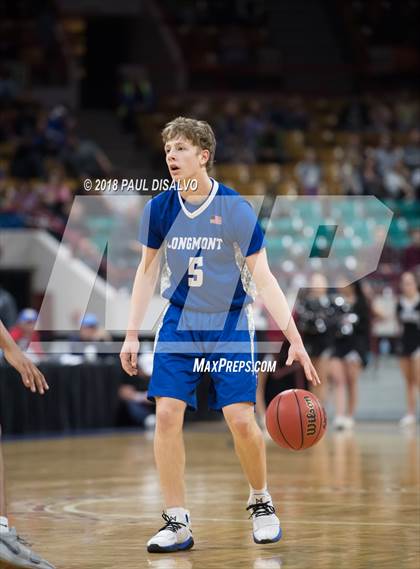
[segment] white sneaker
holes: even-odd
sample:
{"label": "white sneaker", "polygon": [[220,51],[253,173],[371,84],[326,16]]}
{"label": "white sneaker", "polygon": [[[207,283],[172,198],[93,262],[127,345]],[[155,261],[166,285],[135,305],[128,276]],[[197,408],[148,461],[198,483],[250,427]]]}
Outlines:
{"label": "white sneaker", "polygon": [[399,423],[400,427],[405,428],[403,427],[408,427],[413,425],[416,423],[416,419],[415,415],[409,414],[405,416],[399,421]]}
{"label": "white sneaker", "polygon": [[335,430],[343,430],[347,428],[347,417],[338,415],[334,418],[333,425]]}
{"label": "white sneaker", "polygon": [[253,502],[249,502],[246,509],[252,511],[250,516],[253,520],[253,534],[254,542],[260,544],[271,543],[279,541],[282,536],[282,532],[279,519],[275,514],[275,509],[272,502],[271,496],[268,494],[260,498],[255,498]]}
{"label": "white sneaker", "polygon": [[172,552],[182,550],[187,550],[193,547],[194,543],[190,526],[189,511],[183,510],[184,514],[170,515],[163,511],[162,516],[166,523],[147,543],[147,551],[150,553],[159,553]]}
{"label": "white sneaker", "polygon": [[345,419],[345,428],[351,430],[354,428],[355,422],[353,418],[354,417],[346,416]]}
{"label": "white sneaker", "polygon": [[30,549],[30,544],[28,543],[16,533],[15,528],[10,528],[9,530],[0,532],[0,565],[3,567],[2,561],[6,562],[7,567],[17,567],[29,569],[55,569],[54,566],[39,556]]}

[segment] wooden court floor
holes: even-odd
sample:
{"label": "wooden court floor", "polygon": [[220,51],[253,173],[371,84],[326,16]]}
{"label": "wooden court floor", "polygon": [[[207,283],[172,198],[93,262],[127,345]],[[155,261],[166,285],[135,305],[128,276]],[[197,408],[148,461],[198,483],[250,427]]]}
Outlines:
{"label": "wooden court floor", "polygon": [[250,522],[245,508],[248,491],[235,456],[230,437],[222,425],[211,423],[189,428],[186,433],[187,459],[187,487],[196,547],[190,552],[163,555],[147,554],[144,543],[161,525],[161,501],[153,460],[151,436],[142,434],[132,434],[4,443],[4,451],[8,478],[9,514],[20,533],[32,541],[36,550],[61,569],[124,569],[214,569],[218,568],[259,569],[388,569],[419,569],[419,469],[418,438],[415,433],[403,434],[393,425],[358,425],[354,435],[330,433],[317,447],[298,453],[280,449],[273,444],[267,445],[270,489],[282,520],[283,538],[278,544],[256,545],[252,542]]}

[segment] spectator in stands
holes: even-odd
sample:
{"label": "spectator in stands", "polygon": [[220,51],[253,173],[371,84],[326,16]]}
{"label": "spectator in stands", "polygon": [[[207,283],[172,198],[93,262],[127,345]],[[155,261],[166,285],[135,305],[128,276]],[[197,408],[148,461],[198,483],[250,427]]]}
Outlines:
{"label": "spectator in stands", "polygon": [[130,288],[136,271],[141,253],[141,246],[137,238],[138,234],[139,222],[141,210],[138,202],[135,196],[125,196],[122,200],[130,204],[127,210],[121,211],[117,218],[117,223],[112,233],[112,241],[113,245],[108,254],[108,281],[118,288],[125,287]]}
{"label": "spectator in stands", "polygon": [[412,199],[414,198],[414,188],[410,182],[409,172],[401,160],[397,160],[392,166],[384,172],[384,176],[383,178],[386,197],[397,199],[401,199],[405,198]]}
{"label": "spectator in stands", "polygon": [[338,127],[343,130],[358,131],[364,131],[369,122],[368,113],[368,108],[365,102],[364,102],[356,98],[346,103],[341,111],[338,120]]}
{"label": "spectator in stands", "polygon": [[112,340],[112,338],[108,331],[101,327],[100,328],[98,317],[93,313],[86,313],[81,322],[79,332],[71,336],[72,344],[72,354],[83,354],[87,360],[92,361],[96,360],[98,355],[98,342],[107,342]]}
{"label": "spectator in stands", "polygon": [[401,335],[400,340],[397,346],[397,352],[399,356],[401,370],[406,382],[407,406],[407,412],[400,422],[401,427],[407,427],[415,424],[416,420],[416,405],[417,393],[420,386],[420,296],[418,283],[414,274],[410,272],[405,272],[401,277],[400,283],[401,295],[397,304],[396,311],[401,330]]}
{"label": "spectator in stands", "polygon": [[361,180],[362,190],[364,195],[372,195],[377,197],[381,197],[384,195],[384,191],[383,182],[378,170],[376,161],[373,153],[368,153],[364,162],[361,175]]}
{"label": "spectator in stands", "polygon": [[304,100],[297,95],[286,100],[283,117],[283,125],[286,130],[300,130],[305,131],[309,126],[310,119],[305,106]]}
{"label": "spectator in stands", "polygon": [[369,126],[373,131],[378,132],[386,133],[392,128],[393,124],[393,114],[392,110],[389,105],[381,101],[373,101],[370,107],[369,116]]}
{"label": "spectator in stands", "polygon": [[407,131],[411,128],[413,124],[417,124],[420,114],[420,106],[417,100],[412,98],[409,93],[405,92],[400,95],[399,99],[395,105],[395,114],[396,124],[397,128],[401,131]]}
{"label": "spectator in stands", "polygon": [[249,148],[249,152],[252,157],[252,162],[256,162],[257,158],[256,154],[257,150],[258,138],[265,128],[265,121],[261,105],[257,99],[252,99],[249,103],[242,121],[244,140]]}
{"label": "spectator in stands", "polygon": [[[101,271],[104,267],[101,262],[103,259],[103,251],[100,251],[97,245],[92,240],[93,234],[88,225],[90,214],[94,215],[96,210],[95,203],[102,204],[104,195],[92,197],[92,200],[87,200],[83,202],[79,200],[73,202],[71,209],[71,216],[66,227],[66,242],[71,248],[72,254],[81,261],[85,263],[94,270],[98,271],[98,266],[101,267],[100,274],[102,275]],[[86,211],[91,201],[94,202],[91,212]]]}
{"label": "spectator in stands", "polygon": [[15,300],[11,293],[9,292],[0,285],[0,319],[4,324],[9,331],[15,323],[17,318],[17,309]]}
{"label": "spectator in stands", "polygon": [[381,176],[385,175],[387,171],[391,170],[395,165],[400,157],[401,152],[393,147],[391,137],[389,133],[385,133],[381,135],[378,147],[375,150],[375,156],[378,167],[379,172]]}
{"label": "spectator in stands", "polygon": [[19,313],[17,321],[10,331],[10,335],[22,351],[27,351],[41,357],[44,353],[40,344],[41,339],[39,332],[34,329],[38,318],[38,312],[31,308],[25,308]]}
{"label": "spectator in stands", "polygon": [[47,141],[50,152],[56,155],[65,146],[68,135],[74,126],[74,122],[67,108],[62,105],[55,105],[45,118],[44,129],[45,137]]}
{"label": "spectator in stands", "polygon": [[417,199],[420,199],[420,128],[415,128],[410,131],[409,138],[409,143],[403,148],[403,160],[404,164],[410,171],[410,177],[409,175],[410,182],[414,189]]}
{"label": "spectator in stands", "polygon": [[420,276],[420,228],[414,228],[410,233],[411,238],[411,242],[409,246],[405,249],[403,256],[403,267],[405,271],[412,271]]}
{"label": "spectator in stands", "polygon": [[38,186],[27,180],[17,180],[15,187],[12,188],[10,206],[12,210],[24,214],[33,214],[38,208],[40,201],[39,191]]}
{"label": "spectator in stands", "polygon": [[353,155],[339,163],[339,168],[340,180],[343,189],[343,193],[347,195],[360,195],[364,193],[363,181],[358,162],[356,156]]}
{"label": "spectator in stands", "polygon": [[244,131],[246,136],[257,137],[262,131],[265,127],[266,123],[266,117],[261,104],[257,98],[252,98],[249,102],[246,109],[244,117]]}
{"label": "spectator in stands", "polygon": [[81,323],[80,334],[80,340],[84,342],[99,341],[107,341],[111,340],[111,337],[108,331],[107,331],[99,325],[99,321],[97,317],[94,313],[86,313]]}
{"label": "spectator in stands", "polygon": [[15,100],[19,92],[19,88],[17,82],[13,79],[11,71],[9,67],[3,62],[0,66],[0,102],[3,103],[9,102]]}
{"label": "spectator in stands", "polygon": [[303,160],[298,163],[296,167],[296,172],[302,192],[306,195],[317,195],[321,182],[322,172],[321,167],[317,159],[316,154],[313,148],[307,148],[305,152],[305,156]]}
{"label": "spectator in stands", "polygon": [[92,178],[102,178],[111,175],[113,170],[112,164],[106,155],[95,142],[87,139],[80,139],[74,131],[68,137],[66,146],[60,154],[60,158],[65,165],[69,176],[78,177],[85,175]]}
{"label": "spectator in stands", "polygon": [[410,169],[415,169],[420,168],[420,128],[413,128],[409,134],[409,143],[404,147],[403,152],[403,160],[406,167]]}
{"label": "spectator in stands", "polygon": [[215,126],[218,144],[217,156],[219,161],[224,162],[241,162],[239,157],[242,153],[243,135],[241,128],[241,114],[239,105],[236,100],[232,99],[225,103],[222,113],[217,118],[215,122]]}
{"label": "spectator in stands", "polygon": [[139,113],[148,113],[153,110],[155,102],[155,97],[152,85],[146,69],[142,68],[138,69],[125,71],[121,80],[118,96],[118,108],[117,113],[124,129],[129,132],[135,131],[136,126],[136,120]]}
{"label": "spectator in stands", "polygon": [[346,143],[343,148],[344,156],[344,160],[352,163],[357,167],[361,167],[363,160],[363,146],[360,134],[356,133],[351,133],[348,138]]}
{"label": "spectator in stands", "polygon": [[274,122],[270,121],[266,123],[266,124],[264,129],[259,133],[257,140],[257,162],[270,163],[274,162],[279,163],[283,163],[285,159],[284,152],[282,132],[276,126]]}
{"label": "spectator in stands", "polygon": [[26,179],[43,177],[45,172],[41,153],[37,147],[33,144],[32,136],[28,133],[26,133],[19,142],[11,159],[10,170],[11,175],[17,178]]}
{"label": "spectator in stands", "polygon": [[[155,424],[155,406],[147,399],[147,386],[152,373],[153,363],[153,355],[151,351],[142,351],[138,359],[138,376],[130,376],[124,375],[123,382],[119,389],[119,397],[122,404],[122,408],[131,424],[144,428],[153,428]],[[143,344],[143,350],[147,349]]]}
{"label": "spectator in stands", "polygon": [[68,206],[71,202],[73,197],[71,190],[65,179],[65,173],[63,168],[58,162],[57,165],[50,171],[47,183],[43,186],[42,196],[41,196],[44,208],[49,210],[52,213],[60,217],[66,217],[68,210]]}

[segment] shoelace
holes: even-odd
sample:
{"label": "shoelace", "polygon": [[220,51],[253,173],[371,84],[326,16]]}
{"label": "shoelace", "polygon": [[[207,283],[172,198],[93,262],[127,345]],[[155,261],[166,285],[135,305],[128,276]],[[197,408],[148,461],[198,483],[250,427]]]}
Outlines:
{"label": "shoelace", "polygon": [[17,555],[20,553],[20,549],[19,544],[26,546],[30,550],[31,544],[17,534],[15,528],[11,528],[9,532],[0,534],[0,540],[13,554]]}
{"label": "shoelace", "polygon": [[10,533],[5,535],[7,536],[8,535],[12,537],[12,538],[16,539],[17,542],[28,547],[32,547],[32,543],[29,542],[25,539],[18,535],[15,528],[11,528],[9,532]]}
{"label": "shoelace", "polygon": [[175,532],[182,528],[182,527],[186,527],[186,523],[177,522],[175,516],[170,516],[164,512],[163,511],[162,516],[166,523],[159,531],[165,530],[169,530],[173,532]]}
{"label": "shoelace", "polygon": [[275,508],[267,502],[262,503],[258,502],[259,503],[249,505],[246,509],[247,510],[252,510],[250,515],[249,518],[254,517],[252,516],[257,517],[274,514],[275,512]]}
{"label": "shoelace", "polygon": [[29,548],[33,547],[32,546],[32,543],[29,542],[23,538],[21,536],[17,535],[17,541],[23,545],[24,545]]}

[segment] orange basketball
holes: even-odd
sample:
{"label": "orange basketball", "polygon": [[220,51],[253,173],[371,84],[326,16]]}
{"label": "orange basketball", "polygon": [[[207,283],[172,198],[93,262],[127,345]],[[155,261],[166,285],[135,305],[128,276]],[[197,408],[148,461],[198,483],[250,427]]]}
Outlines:
{"label": "orange basketball", "polygon": [[281,447],[293,450],[302,450],[310,447],[317,443],[323,436],[326,430],[327,423],[327,419],[325,411],[317,397],[312,393],[308,391],[300,389],[291,389],[278,394],[270,403],[267,409],[266,416],[266,423],[267,429],[272,439]]}

